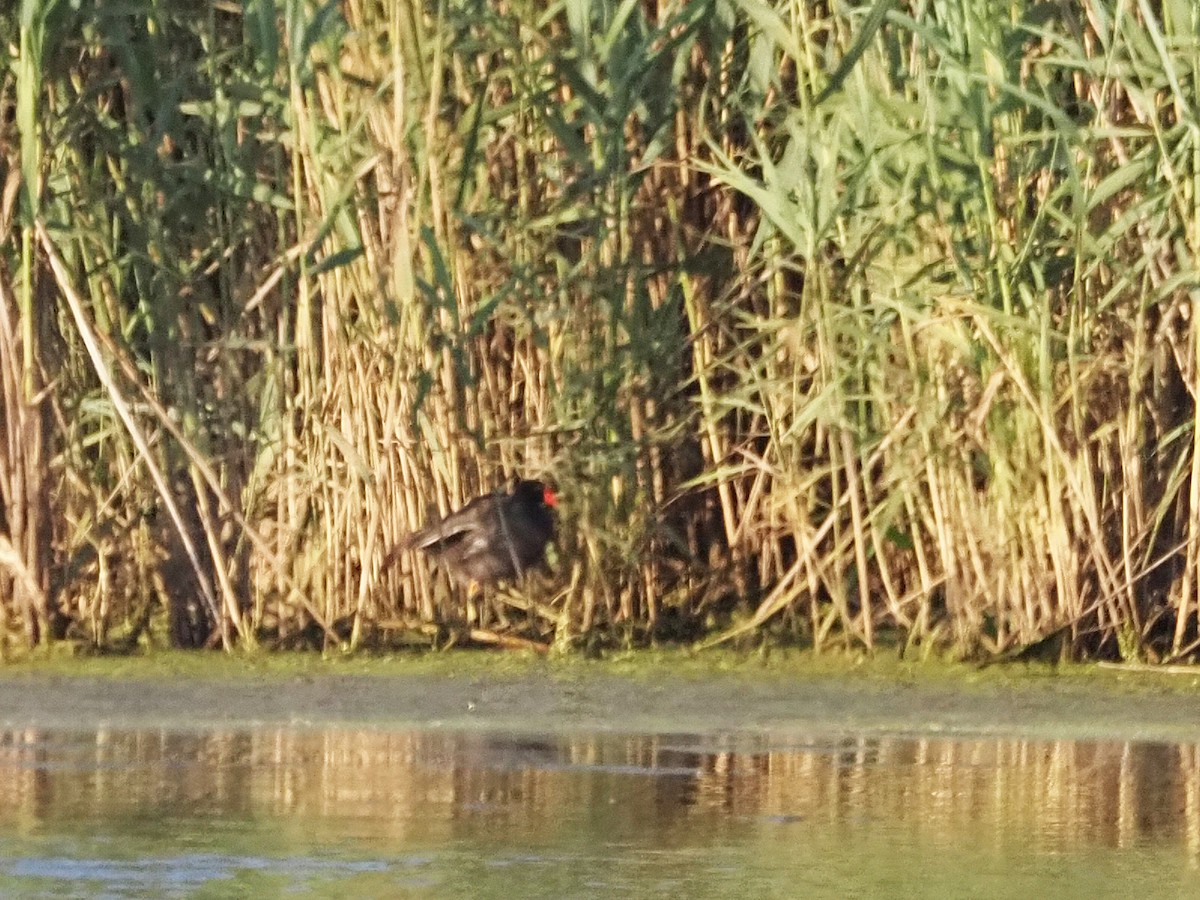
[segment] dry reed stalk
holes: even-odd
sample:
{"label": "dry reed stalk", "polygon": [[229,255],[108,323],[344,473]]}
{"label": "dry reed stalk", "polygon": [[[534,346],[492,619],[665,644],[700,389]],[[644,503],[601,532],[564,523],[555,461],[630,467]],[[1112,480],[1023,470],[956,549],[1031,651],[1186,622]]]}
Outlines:
{"label": "dry reed stalk", "polygon": [[[517,472],[554,477],[568,499],[557,575],[566,593],[480,611],[530,640],[636,642],[712,629],[723,638],[756,630],[790,640],[1005,656],[1066,634],[1068,653],[1153,659],[1194,655],[1200,643],[1200,467],[1195,418],[1200,347],[1189,279],[1197,251],[1193,158],[1187,151],[1197,36],[1173,5],[1116,16],[1101,2],[1080,10],[1019,3],[999,20],[978,0],[953,8],[876,3],[834,11],[775,4],[644,6],[523,1],[500,8],[345,5],[325,11],[217,10],[203,22],[137,2],[127,14],[154,24],[135,34],[105,10],[71,10],[104,39],[80,56],[44,55],[58,19],[34,17],[0,83],[17,114],[1,217],[26,236],[7,248],[23,398],[41,371],[59,371],[42,456],[65,467],[43,553],[47,610],[9,608],[31,628],[62,611],[70,634],[137,636],[154,627],[155,513],[184,506],[190,566],[217,584],[195,636],[281,639],[315,625],[323,645],[360,645],[380,620],[460,621],[462,604],[419,561],[381,572],[383,554],[403,533]],[[75,305],[139,402],[140,444],[89,358]],[[36,319],[32,291],[46,274],[74,287],[78,303]],[[31,240],[41,201],[64,272]],[[81,557],[107,588],[85,597]],[[188,48],[229,46],[219,59]]]}

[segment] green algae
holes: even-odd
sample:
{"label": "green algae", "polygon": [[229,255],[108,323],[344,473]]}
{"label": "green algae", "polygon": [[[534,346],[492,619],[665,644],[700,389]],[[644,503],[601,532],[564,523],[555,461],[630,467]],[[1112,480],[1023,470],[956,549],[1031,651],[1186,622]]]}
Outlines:
{"label": "green algae", "polygon": [[1013,664],[984,668],[949,662],[908,662],[892,658],[779,652],[769,655],[651,650],[613,654],[607,658],[545,657],[522,653],[464,652],[320,656],[316,654],[233,654],[161,652],[140,656],[70,658],[46,654],[0,667],[0,723],[66,727],[73,724],[171,728],[252,727],[267,723],[280,725],[533,731],[907,733],[1200,741],[1200,716],[1195,715],[1200,673],[1169,674],[1078,665]]}
{"label": "green algae", "polygon": [[1162,670],[1083,663],[1014,662],[985,666],[946,660],[903,660],[887,654],[839,653],[783,649],[765,653],[728,650],[643,649],[614,652],[598,658],[569,655],[542,656],[534,653],[469,650],[382,653],[232,652],[163,650],[125,655],[90,655],[57,650],[39,651],[0,664],[0,676],[78,677],[151,680],[184,678],[231,679],[288,678],[340,675],[483,677],[551,676],[567,679],[606,676],[651,681],[667,674],[676,679],[793,680],[840,678],[859,684],[908,684],[973,689],[1059,687],[1090,688],[1103,692],[1141,692],[1193,694],[1200,691],[1200,668]]}

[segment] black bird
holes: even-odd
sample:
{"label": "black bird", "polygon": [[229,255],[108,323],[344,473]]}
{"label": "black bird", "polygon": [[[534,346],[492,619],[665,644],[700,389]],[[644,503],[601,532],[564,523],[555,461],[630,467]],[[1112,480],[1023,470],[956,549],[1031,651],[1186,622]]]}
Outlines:
{"label": "black bird", "polygon": [[476,497],[460,509],[404,539],[396,550],[417,549],[427,552],[457,581],[471,585],[487,585],[514,579],[541,562],[547,545],[555,536],[554,508],[559,500],[553,489],[538,480],[520,480],[511,494],[494,493]]}

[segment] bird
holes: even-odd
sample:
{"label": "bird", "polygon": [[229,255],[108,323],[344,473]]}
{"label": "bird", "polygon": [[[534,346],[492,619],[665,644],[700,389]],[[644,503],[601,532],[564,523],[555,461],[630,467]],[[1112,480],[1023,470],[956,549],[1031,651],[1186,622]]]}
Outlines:
{"label": "bird", "polygon": [[470,589],[512,580],[542,562],[547,544],[555,537],[556,525],[554,511],[558,504],[558,496],[553,489],[541,481],[524,479],[517,482],[511,493],[496,492],[476,497],[461,508],[405,537],[397,547],[397,551],[420,550],[431,556],[455,581],[466,584]]}

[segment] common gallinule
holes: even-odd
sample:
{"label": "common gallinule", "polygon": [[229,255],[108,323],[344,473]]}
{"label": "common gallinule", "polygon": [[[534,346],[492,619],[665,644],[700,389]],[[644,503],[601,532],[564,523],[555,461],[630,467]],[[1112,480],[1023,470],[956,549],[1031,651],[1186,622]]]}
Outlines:
{"label": "common gallinule", "polygon": [[547,545],[555,534],[554,508],[558,502],[556,492],[539,480],[520,480],[510,494],[494,493],[476,497],[460,509],[412,534],[402,541],[397,550],[418,549],[428,553],[457,581],[471,585],[486,585],[514,579],[541,562]]}

